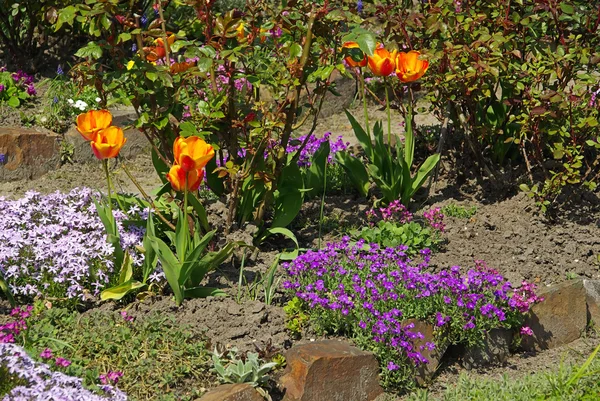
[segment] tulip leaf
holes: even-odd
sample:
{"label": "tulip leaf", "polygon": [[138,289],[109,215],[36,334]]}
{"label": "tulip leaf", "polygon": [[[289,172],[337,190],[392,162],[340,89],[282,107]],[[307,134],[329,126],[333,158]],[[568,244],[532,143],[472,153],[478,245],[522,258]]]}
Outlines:
{"label": "tulip leaf", "polygon": [[121,299],[130,292],[145,286],[145,284],[132,279],[125,282],[107,289],[103,290],[100,295],[101,300],[106,300],[110,299],[115,300],[119,300]]}
{"label": "tulip leaf", "polygon": [[309,197],[313,197],[322,192],[325,181],[325,172],[326,166],[330,152],[330,141],[323,141],[317,150],[313,155],[311,159],[311,166],[306,171],[305,189],[306,187],[308,189],[307,193]]}
{"label": "tulip leaf", "polygon": [[346,152],[340,152],[336,153],[336,161],[343,167],[352,183],[362,196],[366,197],[369,189],[369,175],[362,161],[358,158],[353,156]]}
{"label": "tulip leaf", "polygon": [[190,288],[185,290],[185,298],[205,298],[209,296],[227,296],[227,293],[220,289],[211,287],[196,287]]}
{"label": "tulip leaf", "polygon": [[0,274],[0,288],[7,298],[13,308],[16,304],[9,287],[7,283],[1,273]]}
{"label": "tulip leaf", "polygon": [[196,213],[198,217],[200,223],[204,231],[208,231],[210,227],[209,226],[207,214],[203,204],[201,203],[196,194],[188,193],[188,202],[192,207]]}

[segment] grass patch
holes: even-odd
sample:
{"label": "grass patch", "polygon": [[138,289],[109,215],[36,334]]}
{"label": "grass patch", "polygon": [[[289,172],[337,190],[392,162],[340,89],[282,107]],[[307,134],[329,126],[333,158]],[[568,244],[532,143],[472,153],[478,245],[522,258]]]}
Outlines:
{"label": "grass patch", "polygon": [[138,320],[130,321],[117,313],[96,311],[83,315],[63,309],[49,309],[29,319],[24,348],[41,362],[40,353],[50,347],[54,356],[66,358],[72,362],[64,371],[70,375],[83,378],[86,386],[100,385],[99,377],[111,371],[123,372],[117,387],[127,393],[130,400],[192,400],[201,396],[200,387],[207,387],[210,381],[214,381],[214,377],[210,372],[210,357],[204,340],[189,329],[176,323],[172,317],[150,315]]}
{"label": "grass patch", "polygon": [[443,207],[441,210],[444,215],[457,218],[468,219],[472,217],[476,214],[477,210],[476,206],[467,207],[455,204],[454,202]]}
{"label": "grass patch", "polygon": [[456,385],[450,387],[442,396],[431,396],[427,390],[421,390],[407,397],[407,401],[486,401],[490,400],[499,401],[529,401],[533,400],[556,401],[585,401],[600,400],[600,359],[596,357],[600,347],[599,345],[584,364],[577,366],[567,366],[561,365],[557,371],[540,373],[516,379],[512,379],[505,375],[501,380],[488,379],[484,380],[472,378],[467,374],[462,374],[458,379]]}

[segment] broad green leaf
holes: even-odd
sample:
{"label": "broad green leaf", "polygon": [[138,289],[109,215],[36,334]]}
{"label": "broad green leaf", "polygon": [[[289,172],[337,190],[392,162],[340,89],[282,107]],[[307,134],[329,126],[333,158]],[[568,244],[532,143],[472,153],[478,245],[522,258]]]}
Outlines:
{"label": "broad green leaf", "polygon": [[266,230],[264,234],[260,237],[259,242],[261,243],[267,238],[272,235],[276,235],[277,234],[282,235],[293,241],[296,247],[293,251],[289,252],[282,252],[279,258],[283,260],[289,260],[297,257],[299,250],[299,244],[297,239],[293,232],[286,228],[280,227],[271,228]]}
{"label": "broad green leaf", "polygon": [[420,167],[415,176],[412,180],[410,187],[407,187],[408,191],[404,194],[402,198],[403,204],[407,204],[417,191],[423,184],[427,178],[433,171],[440,159],[440,154],[436,154],[429,156],[425,161]]}
{"label": "broad green leaf", "polygon": [[198,286],[207,273],[215,269],[230,256],[238,242],[231,242],[227,244],[220,250],[216,252],[206,252],[194,267],[190,274],[190,279],[193,286]]}
{"label": "broad green leaf", "polygon": [[119,300],[121,299],[130,292],[145,286],[145,284],[135,280],[130,280],[123,283],[110,288],[106,289],[102,291],[100,296],[101,300],[109,300],[107,299]]}
{"label": "broad green leaf", "polygon": [[201,225],[204,231],[209,231],[209,225],[206,211],[203,205],[195,193],[193,194],[188,192],[188,202],[193,208],[197,215]]}
{"label": "broad green leaf", "polygon": [[149,237],[161,263],[164,274],[174,294],[177,304],[179,305],[183,302],[184,296],[183,288],[179,284],[179,277],[181,269],[181,265],[167,244],[157,237]]}
{"label": "broad green leaf", "polygon": [[227,293],[220,289],[211,287],[196,287],[192,288],[186,289],[184,294],[186,298],[204,298],[210,296],[227,296]]}
{"label": "broad green leaf", "polygon": [[313,155],[311,159],[311,166],[306,171],[306,177],[305,188],[308,189],[308,194],[311,198],[323,192],[325,182],[325,171],[327,167],[327,162],[330,152],[330,141],[324,141]]}
{"label": "broad green leaf", "polygon": [[350,121],[352,127],[355,135],[359,143],[362,147],[367,155],[367,156],[371,161],[373,158],[373,152],[371,139],[368,135],[363,128],[349,111],[345,109],[345,112],[349,121]]}
{"label": "broad green leaf", "polygon": [[0,273],[0,288],[7,298],[13,308],[16,304],[9,287],[3,276]]}
{"label": "broad green leaf", "polygon": [[370,184],[368,173],[362,161],[358,158],[353,156],[346,152],[336,152],[336,159],[341,166],[343,167],[352,183],[362,196],[367,197]]}

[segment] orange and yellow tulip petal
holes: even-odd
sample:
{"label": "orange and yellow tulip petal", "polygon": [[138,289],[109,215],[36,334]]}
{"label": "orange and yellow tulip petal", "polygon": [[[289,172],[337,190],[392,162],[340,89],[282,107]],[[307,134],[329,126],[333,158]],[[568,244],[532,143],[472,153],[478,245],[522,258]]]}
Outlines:
{"label": "orange and yellow tulip petal", "polygon": [[[367,56],[365,55],[362,61],[356,61],[350,56],[345,57],[344,60],[350,67],[363,67],[367,65]],[[342,46],[342,48],[347,49],[359,49],[359,46],[357,42],[351,42],[353,41],[349,42],[345,42]]]}
{"label": "orange and yellow tulip petal", "polygon": [[401,82],[412,82],[422,77],[428,69],[429,61],[420,59],[420,52],[413,50],[407,53],[403,52],[398,53],[396,61],[396,74]]}
{"label": "orange and yellow tulip petal", "polygon": [[118,127],[112,126],[98,132],[95,138],[91,143],[91,147],[94,154],[100,160],[117,157],[121,149],[127,140],[124,136],[123,130]]}
{"label": "orange and yellow tulip petal", "polygon": [[181,73],[186,71],[190,68],[196,65],[196,63],[194,62],[177,62],[173,64],[172,64],[170,68],[170,72],[173,74]]}
{"label": "orange and yellow tulip petal", "polygon": [[187,178],[187,191],[195,191],[198,189],[203,178],[203,170],[193,170],[186,172],[181,166],[176,164],[172,166],[169,172],[166,177],[169,182],[170,182],[173,189],[179,192],[185,191],[186,185],[186,176]]}
{"label": "orange and yellow tulip petal", "polygon": [[368,66],[372,73],[376,76],[387,76],[393,73],[396,67],[396,57],[397,51],[390,52],[384,48],[379,47],[375,49],[373,56],[368,56]]}
{"label": "orange and yellow tulip petal", "polygon": [[180,165],[185,171],[195,170],[204,168],[207,163],[214,157],[214,150],[212,146],[199,137],[191,136],[186,138],[180,137],[177,138],[174,143],[174,155],[175,163]]}
{"label": "orange and yellow tulip petal", "polygon": [[107,110],[91,110],[77,116],[77,130],[86,140],[90,141],[94,140],[99,131],[109,127],[112,122],[112,114]]}

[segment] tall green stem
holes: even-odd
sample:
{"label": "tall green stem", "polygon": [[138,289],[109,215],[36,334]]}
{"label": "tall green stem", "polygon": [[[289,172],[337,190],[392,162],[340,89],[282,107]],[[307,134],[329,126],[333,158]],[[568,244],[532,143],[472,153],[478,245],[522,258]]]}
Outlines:
{"label": "tall green stem", "polygon": [[325,158],[324,167],[324,182],[320,211],[319,227],[318,248],[321,249],[322,227],[323,218],[325,198],[327,185],[327,168],[328,164],[327,162],[327,158]]}
{"label": "tall green stem", "polygon": [[186,172],[184,191],[184,211],[183,215],[184,219],[182,223],[183,225],[184,241],[184,250],[182,256],[182,266],[185,262],[185,258],[187,254],[188,248],[189,229],[188,228],[188,216],[187,212],[188,206],[188,176]]}
{"label": "tall green stem", "polygon": [[366,98],[367,93],[366,88],[363,70],[361,67],[359,77],[360,77],[361,85],[361,89],[363,101],[364,116],[365,120],[366,127],[366,131],[370,139],[370,127],[368,115],[367,102],[367,96]]}
{"label": "tall green stem", "polygon": [[106,177],[107,181],[108,189],[108,204],[112,217],[112,198],[111,183],[108,165],[108,159],[103,159],[102,162]]}
{"label": "tall green stem", "polygon": [[388,146],[390,150],[390,155],[391,153],[392,148],[391,139],[391,114],[390,110],[389,93],[387,82],[387,78],[385,76],[384,79],[385,92],[386,100],[387,121],[388,131]]}
{"label": "tall green stem", "polygon": [[414,137],[413,132],[414,110],[414,99],[412,89],[409,85],[408,91],[409,93],[409,99],[406,116],[405,117],[405,130],[404,153],[404,158],[409,169],[412,167],[413,160],[414,154]]}

